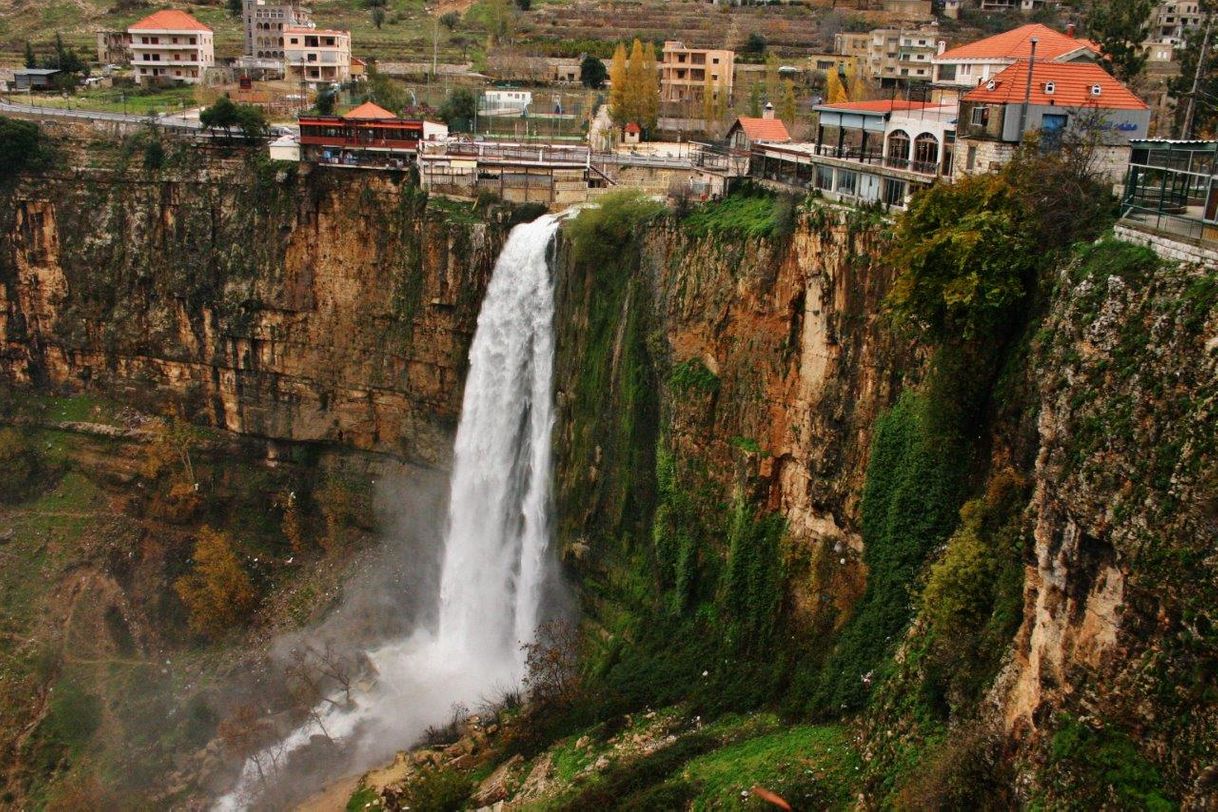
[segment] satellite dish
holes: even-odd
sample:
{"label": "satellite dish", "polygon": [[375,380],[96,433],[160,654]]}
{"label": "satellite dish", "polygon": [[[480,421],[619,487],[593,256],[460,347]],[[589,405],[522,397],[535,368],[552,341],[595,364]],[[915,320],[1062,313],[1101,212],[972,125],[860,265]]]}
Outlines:
{"label": "satellite dish", "polygon": [[987,82],[986,86],[987,90],[992,92],[996,89],[997,85],[996,81],[992,79]]}

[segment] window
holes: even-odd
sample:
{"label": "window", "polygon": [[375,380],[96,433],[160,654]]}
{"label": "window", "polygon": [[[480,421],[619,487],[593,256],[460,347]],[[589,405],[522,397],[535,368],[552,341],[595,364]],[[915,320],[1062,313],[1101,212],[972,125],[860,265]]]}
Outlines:
{"label": "window", "polygon": [[989,125],[989,107],[980,105],[972,108],[970,121],[974,126],[985,127]]}
{"label": "window", "polygon": [[889,164],[899,167],[904,167],[907,163],[909,156],[910,139],[907,133],[902,130],[896,130],[889,137],[888,142],[887,157],[889,160]]}
{"label": "window", "polygon": [[914,152],[915,170],[925,172],[937,172],[939,158],[939,145],[938,140],[933,134],[923,133],[916,138],[914,144]]}
{"label": "window", "polygon": [[906,184],[904,182],[891,179],[885,179],[882,194],[884,203],[889,206],[901,206],[904,202]]}
{"label": "window", "polygon": [[836,190],[839,194],[853,196],[857,195],[858,173],[851,171],[841,170],[837,177],[837,186]]}
{"label": "window", "polygon": [[977,147],[969,145],[967,149],[966,162],[966,170],[970,172],[974,171],[976,165],[977,151]]}
{"label": "window", "polygon": [[833,185],[833,168],[822,165],[817,165],[816,171],[815,184],[816,188],[823,190],[831,190]]}

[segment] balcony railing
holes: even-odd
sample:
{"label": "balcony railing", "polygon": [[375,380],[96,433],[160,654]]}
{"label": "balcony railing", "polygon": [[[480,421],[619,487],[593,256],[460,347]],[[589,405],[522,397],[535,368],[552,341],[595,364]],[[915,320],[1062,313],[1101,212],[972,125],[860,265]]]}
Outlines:
{"label": "balcony railing", "polygon": [[864,151],[859,147],[828,145],[823,144],[818,147],[813,147],[813,154],[824,157],[828,157],[891,168],[928,175],[938,175],[943,171],[939,161],[920,161],[886,156],[878,149],[868,149]]}

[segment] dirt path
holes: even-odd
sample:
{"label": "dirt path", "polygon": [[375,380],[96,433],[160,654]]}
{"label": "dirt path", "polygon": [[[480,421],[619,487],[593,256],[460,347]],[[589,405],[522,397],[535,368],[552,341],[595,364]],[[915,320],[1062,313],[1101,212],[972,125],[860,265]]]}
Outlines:
{"label": "dirt path", "polygon": [[337,780],[323,787],[319,792],[296,807],[296,812],[334,812],[338,810],[345,810],[349,799],[359,786],[360,776],[353,776]]}

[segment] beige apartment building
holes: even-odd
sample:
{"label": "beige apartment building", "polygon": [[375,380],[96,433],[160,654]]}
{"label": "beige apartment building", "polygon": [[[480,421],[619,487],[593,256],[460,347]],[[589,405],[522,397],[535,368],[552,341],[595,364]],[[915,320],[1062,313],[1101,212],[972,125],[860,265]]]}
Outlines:
{"label": "beige apartment building", "polygon": [[299,0],[243,0],[242,15],[244,31],[244,55],[258,59],[284,60],[283,34],[285,29],[311,27],[312,21],[307,9],[303,7]]}
{"label": "beige apartment building", "polygon": [[709,80],[717,98],[730,102],[733,90],[735,55],[734,51],[726,50],[687,48],[682,41],[665,41],[663,48],[660,69],[661,101],[667,103],[701,103]]}
{"label": "beige apartment building", "polygon": [[352,58],[350,33],[345,31],[296,27],[286,27],[282,38],[286,78],[312,84],[342,83],[350,79]]}
{"label": "beige apartment building", "polygon": [[912,29],[885,28],[863,33],[840,33],[835,36],[836,51],[840,56],[855,60],[861,65],[864,76],[885,86],[911,81],[930,81],[933,75],[932,61],[946,46],[939,38],[939,31],[933,27]]}
{"label": "beige apartment building", "polygon": [[197,84],[202,82],[206,69],[215,65],[212,30],[185,12],[174,10],[161,10],[143,19],[128,28],[131,63],[136,79],[143,84],[166,84],[170,83]]}

